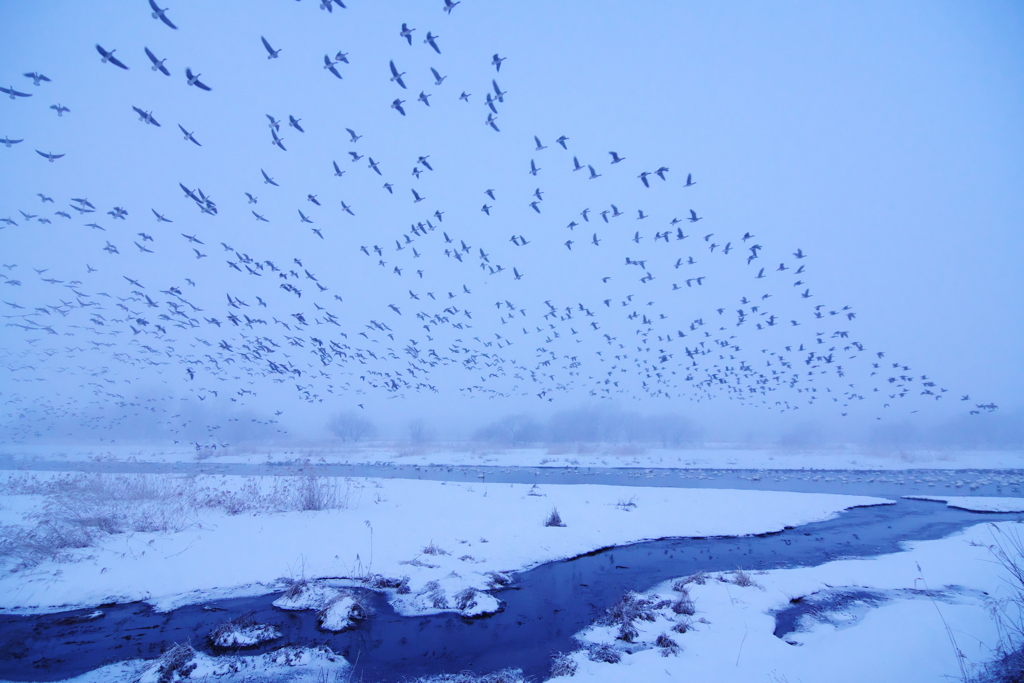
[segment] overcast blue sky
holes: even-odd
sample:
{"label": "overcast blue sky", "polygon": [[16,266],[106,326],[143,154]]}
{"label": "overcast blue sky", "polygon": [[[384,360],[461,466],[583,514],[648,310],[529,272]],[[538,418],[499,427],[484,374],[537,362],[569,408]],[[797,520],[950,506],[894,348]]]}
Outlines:
{"label": "overcast blue sky", "polygon": [[[168,426],[184,406],[211,422],[240,412],[277,417],[295,433],[316,434],[330,413],[355,408],[390,426],[424,415],[447,428],[521,410],[542,414],[600,400],[647,412],[688,413],[708,422],[791,420],[942,420],[987,402],[1020,411],[1024,192],[1024,11],[1018,3],[499,2],[464,0],[446,15],[442,2],[349,2],[327,14],[314,0],[207,3],[167,0],[176,31],[151,17],[147,1],[9,4],[0,12],[10,36],[0,47],[0,84],[33,97],[0,100],[0,136],[25,141],[0,150],[0,216],[17,222],[0,231],[3,275],[22,284],[0,283],[6,318],[1,333],[6,369],[4,422],[13,435],[29,424],[149,420]],[[916,379],[901,401],[887,400],[882,376],[871,376],[879,350]],[[235,270],[240,253],[296,271],[297,278]],[[742,350],[700,357],[696,370],[683,350],[719,340]],[[409,340],[444,359],[410,374]],[[771,377],[780,353],[804,379],[789,388]],[[492,131],[484,98],[494,79],[506,94]],[[831,363],[803,359],[820,334],[837,348]],[[218,214],[202,214],[178,184],[213,197]],[[282,346],[258,359],[243,349],[261,337]],[[95,44],[115,50],[130,70],[102,63]],[[282,121],[283,150],[272,145],[267,113]],[[348,54],[336,79],[322,64],[340,50]],[[763,374],[778,387],[768,397],[748,391]],[[144,46],[166,61],[171,77],[151,70]],[[345,349],[320,363],[313,339]],[[70,198],[89,198],[98,212],[79,216]],[[210,93],[186,85],[185,67],[200,74]],[[268,371],[266,359],[285,355],[292,372]],[[227,322],[231,312],[267,321],[248,327]],[[406,91],[390,80],[389,59],[405,72]],[[662,167],[670,170],[645,188],[637,175]],[[942,400],[921,393],[925,380],[949,391]],[[464,241],[471,248],[460,263],[444,253]],[[161,127],[141,123],[131,107],[151,112]],[[614,203],[624,214],[606,223],[598,215]],[[429,220],[435,229],[414,237],[409,226]],[[21,74],[35,71],[52,79],[37,87]],[[748,392],[744,406],[719,377]],[[831,394],[812,405],[802,387]],[[572,171],[574,156],[601,176]],[[411,46],[398,33],[403,22],[415,29]],[[183,140],[178,124],[193,132],[201,147]],[[124,221],[105,214],[116,205],[129,211]],[[260,36],[282,52],[269,60]],[[50,164],[34,150],[67,155]],[[405,117],[389,107],[394,98],[404,99]],[[289,114],[301,119],[302,133],[287,125]],[[423,43],[428,30],[442,53]],[[228,294],[250,305],[232,309]],[[156,223],[154,208],[174,223]],[[826,374],[806,378],[814,363]],[[865,351],[843,351],[854,339]],[[262,168],[280,185],[264,184]]]}

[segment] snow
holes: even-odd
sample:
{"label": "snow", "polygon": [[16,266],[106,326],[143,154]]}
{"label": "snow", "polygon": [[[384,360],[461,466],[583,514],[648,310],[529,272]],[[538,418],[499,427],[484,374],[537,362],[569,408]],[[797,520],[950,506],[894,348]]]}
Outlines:
{"label": "snow", "polygon": [[351,595],[342,595],[325,608],[320,619],[320,628],[330,631],[339,632],[353,627],[357,621],[363,618],[363,613],[361,607]]}
{"label": "snow", "polygon": [[179,647],[156,660],[131,660],[108,665],[71,679],[67,679],[68,683],[178,683],[194,681],[217,681],[221,683],[257,683],[263,681],[279,683],[320,683],[343,680],[349,664],[344,658],[325,647],[303,648],[287,647],[264,654],[253,656],[240,656],[226,655],[213,657],[185,646]]}
{"label": "snow", "polygon": [[654,448],[637,445],[605,444],[569,444],[546,447],[514,448],[491,447],[479,444],[443,444],[416,446],[400,443],[379,443],[360,445],[341,445],[334,441],[296,446],[235,446],[204,454],[200,462],[193,446],[106,445],[100,446],[5,445],[0,452],[0,462],[10,469],[42,462],[81,463],[190,463],[203,462],[265,465],[270,464],[359,464],[424,466],[561,467],[684,469],[843,469],[847,470],[1024,469],[1024,451],[980,451],[957,449],[941,450],[843,446],[808,449],[777,447],[758,448],[711,444],[693,448]]}
{"label": "snow", "polygon": [[263,624],[253,624],[247,625],[229,624],[219,629],[212,635],[213,645],[220,648],[239,648],[252,647],[281,637],[281,633],[275,626]]}
{"label": "snow", "polygon": [[[850,506],[886,504],[891,501],[863,496],[707,489],[637,488],[591,485],[527,485],[368,479],[351,481],[346,509],[229,514],[217,509],[194,509],[194,522],[178,531],[120,533],[101,538],[95,547],[67,551],[67,561],[46,560],[36,566],[0,574],[0,609],[8,613],[38,613],[144,599],[159,610],[221,597],[282,591],[302,579],[332,578],[348,580],[349,585],[366,585],[371,581],[396,587],[384,590],[397,610],[406,615],[461,610],[467,617],[495,610],[499,605],[484,592],[496,585],[495,572],[513,572],[606,547],[665,537],[739,535],[765,533],[829,518]],[[239,477],[211,477],[204,483],[239,490],[249,480]],[[556,506],[567,527],[544,527],[543,522]],[[313,598],[304,608],[322,609],[333,595]],[[631,499],[636,507],[621,505]]]}
{"label": "snow", "polygon": [[[31,566],[7,568],[0,576],[0,612],[31,614],[143,599],[161,610],[228,597],[283,592],[274,603],[278,608],[317,610],[323,630],[343,631],[367,616],[351,587],[379,589],[400,614],[417,615],[449,611],[476,618],[502,609],[500,601],[487,591],[507,584],[513,572],[607,547],[666,537],[763,534],[828,518],[851,506],[889,504],[887,500],[862,496],[729,489],[448,482],[373,478],[315,479],[340,493],[329,509],[301,511],[292,497],[303,480],[282,477],[118,475],[141,480],[126,487],[130,494],[156,497],[126,504],[158,511],[168,505],[166,529],[101,535],[95,544]],[[939,680],[961,676],[956,649],[970,667],[991,660],[1000,637],[989,608],[1009,593],[1003,569],[993,559],[991,545],[1021,532],[1019,523],[980,524],[945,539],[907,544],[902,552],[866,559],[839,560],[819,566],[745,574],[725,571],[680,585],[672,580],[632,599],[634,612],[647,614],[622,623],[596,623],[579,635],[581,650],[562,656],[561,670],[574,667],[577,680],[689,680],[790,682],[888,680]],[[323,671],[344,674],[346,661],[325,649],[286,648],[254,657],[187,655],[188,680],[322,680]],[[10,475],[0,497],[0,523],[28,528],[40,517],[69,509],[63,496],[78,490],[57,481],[67,474],[37,473],[29,485]],[[798,599],[813,601],[846,591],[866,591],[874,597],[803,618],[795,631],[776,638],[774,613]],[[159,663],[135,661],[111,665],[74,679],[77,683],[147,681],[160,678]],[[907,496],[976,511],[1024,512],[1024,498]],[[222,633],[222,647],[245,647],[278,636],[270,626],[240,623]],[[202,492],[206,500],[228,500],[246,490],[245,505],[198,505],[175,491]],[[556,508],[566,527],[547,527],[543,523]],[[161,480],[161,488],[145,484],[147,476]]]}
{"label": "snow", "polygon": [[909,499],[937,501],[946,503],[950,507],[976,512],[998,512],[1005,513],[1024,512],[1024,498],[1001,497],[939,496],[918,496],[903,496]]}
{"label": "snow", "polygon": [[[583,645],[613,647],[622,658],[616,665],[591,660],[586,649],[571,654],[576,681],[665,680],[712,680],[721,683],[767,680],[775,683],[792,682],[931,681],[962,678],[956,651],[963,652],[966,667],[975,667],[991,659],[998,640],[997,628],[987,607],[1008,594],[1007,576],[988,548],[1000,534],[986,523],[944,539],[907,544],[905,551],[868,559],[839,560],[815,567],[776,570],[750,574],[753,584],[740,587],[735,573],[709,574],[701,585],[691,581],[685,587],[696,608],[693,617],[676,614],[670,605],[682,596],[670,580],[639,597],[663,604],[652,621],[636,619],[634,643],[621,641],[618,627],[599,623],[578,635]],[[777,639],[773,612],[789,605],[790,601],[819,591],[867,588],[887,595],[877,607],[850,609],[831,618],[812,621],[807,628]],[[656,642],[663,633],[681,648],[676,654]],[[1020,533],[1020,524],[1003,522],[996,525],[1003,533]],[[682,634],[672,629],[680,622],[689,625]]]}

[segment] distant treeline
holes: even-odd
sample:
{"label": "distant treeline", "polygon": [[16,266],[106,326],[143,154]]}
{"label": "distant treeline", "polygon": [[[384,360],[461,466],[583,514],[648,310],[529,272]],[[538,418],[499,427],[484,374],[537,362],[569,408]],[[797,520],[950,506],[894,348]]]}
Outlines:
{"label": "distant treeline", "polygon": [[655,445],[663,447],[680,447],[699,443],[701,436],[700,428],[689,418],[676,414],[643,415],[637,412],[596,408],[582,408],[554,413],[548,420],[541,421],[524,414],[509,415],[483,426],[472,435],[475,441],[515,447],[544,444],[587,443],[622,443]]}

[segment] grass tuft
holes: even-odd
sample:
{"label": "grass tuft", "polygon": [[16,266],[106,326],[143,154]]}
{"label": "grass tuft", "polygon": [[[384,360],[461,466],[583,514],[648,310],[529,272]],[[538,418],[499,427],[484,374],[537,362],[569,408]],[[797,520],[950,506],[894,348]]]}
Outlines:
{"label": "grass tuft", "polygon": [[544,526],[549,527],[565,527],[566,525],[562,520],[557,510],[557,508],[553,508],[551,512],[544,522]]}

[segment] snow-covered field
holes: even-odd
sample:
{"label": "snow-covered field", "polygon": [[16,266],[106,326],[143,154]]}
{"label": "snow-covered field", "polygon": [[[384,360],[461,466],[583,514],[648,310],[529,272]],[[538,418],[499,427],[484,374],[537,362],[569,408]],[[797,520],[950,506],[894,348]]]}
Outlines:
{"label": "snow-covered field", "polygon": [[[287,493],[310,495],[305,486],[336,487],[319,491],[323,510],[290,510],[287,495],[256,489],[270,485],[259,478],[223,477],[181,478],[171,491],[155,489],[160,475],[106,476],[106,481],[123,482],[125,510],[112,502],[76,509],[74,500],[98,486],[99,475],[43,475],[28,480],[9,474],[13,489],[31,492],[0,497],[0,519],[6,525],[32,525],[39,515],[110,516],[112,525],[135,526],[134,530],[100,536],[91,547],[64,550],[60,556],[0,574],[0,608],[9,613],[43,612],[144,599],[163,610],[216,597],[262,594],[284,589],[290,581],[326,577],[358,579],[374,575],[396,579],[408,576],[408,592],[394,592],[393,603],[400,612],[412,614],[434,613],[467,589],[482,591],[494,586],[493,572],[510,572],[612,546],[665,537],[737,535],[769,532],[827,518],[848,507],[886,503],[883,499],[859,496],[703,489],[641,489],[596,485],[548,486],[369,479],[299,479]],[[154,491],[145,501],[134,482],[154,482]],[[565,527],[545,526],[545,521],[556,508]],[[115,499],[122,488],[110,484],[101,491],[106,500]],[[229,493],[261,502],[251,509]],[[153,505],[147,517],[135,520],[133,513]],[[49,480],[55,493],[42,496]],[[146,531],[147,527],[165,526],[166,530]],[[298,500],[293,508],[314,501]]]}
{"label": "snow-covered field", "polygon": [[105,461],[181,463],[192,463],[200,459],[217,463],[318,463],[525,467],[589,467],[670,468],[900,470],[925,469],[1024,469],[1024,451],[922,450],[842,447],[809,450],[774,448],[756,449],[724,446],[687,449],[666,449],[629,445],[567,445],[542,448],[497,448],[468,444],[416,446],[405,444],[373,444],[349,446],[323,442],[302,447],[233,446],[214,448],[206,444],[199,450],[193,444],[158,447],[132,445],[74,446],[8,446],[0,449],[0,458],[16,466],[40,460],[64,462]]}
{"label": "snow-covered field", "polygon": [[[887,504],[883,498],[767,491],[444,482],[373,478],[107,475],[7,472],[0,476],[0,562],[0,614],[33,614],[143,599],[161,610],[227,597],[264,594],[291,588],[278,607],[319,609],[321,627],[332,631],[355,627],[365,616],[345,586],[375,586],[399,612],[408,615],[455,611],[473,617],[501,608],[487,591],[507,581],[507,574],[600,548],[665,537],[757,534],[826,519],[851,506]],[[671,581],[638,598],[640,616],[628,620],[635,634],[618,623],[598,623],[580,635],[581,649],[561,658],[562,671],[595,680],[834,681],[928,681],[961,676],[961,666],[989,661],[1000,638],[988,606],[1006,593],[1005,570],[992,558],[993,528],[981,523],[951,538],[912,544],[903,552],[871,559],[842,560],[817,567],[698,577],[682,585]],[[266,680],[334,680],[345,675],[345,660],[326,651],[282,649],[277,656],[212,658],[189,652],[192,675],[233,682],[258,673]],[[822,608],[794,632],[776,638],[773,613],[800,599],[826,599],[847,589],[870,592],[870,600],[851,600],[835,613]],[[159,680],[159,665],[128,661],[82,677],[81,681]],[[934,498],[970,510],[1024,510],[1021,498]],[[250,624],[224,633],[234,645],[274,635]],[[89,526],[92,531],[76,543],[62,545],[51,534]],[[555,509],[565,526],[544,525]],[[1017,533],[1015,523],[999,523],[1003,533]]]}
{"label": "snow-covered field", "polygon": [[[820,566],[743,574],[732,572],[667,582],[636,598],[628,614],[641,615],[594,625],[579,636],[589,647],[567,657],[566,671],[575,667],[575,681],[705,680],[720,683],[762,681],[781,683],[962,680],[962,672],[975,673],[978,665],[992,659],[999,636],[989,606],[1008,595],[1007,576],[988,548],[1002,537],[990,524],[980,524],[946,539],[908,544],[906,551],[869,559],[841,560]],[[852,591],[871,595],[866,599],[843,601],[836,610],[814,609],[800,621],[796,631],[776,637],[774,613],[798,602]],[[1019,534],[1019,523],[1000,523],[995,526],[1004,533]],[[600,660],[616,659],[615,665]]]}

